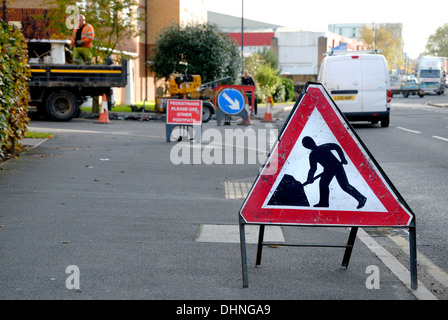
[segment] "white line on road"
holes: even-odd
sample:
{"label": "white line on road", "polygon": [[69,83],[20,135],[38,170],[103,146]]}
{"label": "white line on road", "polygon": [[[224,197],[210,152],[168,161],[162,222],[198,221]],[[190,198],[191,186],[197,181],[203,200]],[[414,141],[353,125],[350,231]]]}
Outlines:
{"label": "white line on road", "polygon": [[422,132],[419,131],[408,129],[401,127],[397,127],[397,129],[398,129],[409,132],[419,134]]}
{"label": "white line on road", "polygon": [[[422,132],[414,130],[413,130],[401,127],[397,127],[397,129],[398,129],[409,132],[419,134]],[[446,138],[438,136],[432,136],[433,138],[448,142],[448,138]]]}
{"label": "white line on road", "polygon": [[390,253],[385,249],[375,240],[369,235],[361,227],[358,231],[358,237],[372,252],[376,254],[381,261],[388,267],[411,292],[415,295],[417,299],[422,300],[439,300],[418,280],[418,288],[415,290],[411,289],[410,280],[410,272]]}
{"label": "white line on road", "polygon": [[[417,255],[419,264],[426,266],[426,271],[430,274],[445,287],[448,288],[448,274],[441,269],[437,266],[429,259],[420,252],[417,252]],[[409,242],[401,236],[393,235],[388,235],[388,237],[398,245],[405,253],[409,252]]]}
{"label": "white line on road", "polygon": [[446,138],[438,136],[432,136],[433,138],[441,140],[446,141],[448,142],[448,138]]}

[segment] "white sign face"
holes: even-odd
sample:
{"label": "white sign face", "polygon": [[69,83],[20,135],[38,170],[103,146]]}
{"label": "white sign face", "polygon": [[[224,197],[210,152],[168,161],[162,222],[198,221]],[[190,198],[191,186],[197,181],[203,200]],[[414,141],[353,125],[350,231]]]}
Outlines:
{"label": "white sign face", "polygon": [[[339,144],[334,135],[316,107],[312,113],[308,121],[302,131],[282,169],[270,191],[268,197],[264,203],[262,208],[285,208],[312,207],[320,202],[320,190],[319,186],[321,178],[316,179],[310,184],[304,185],[307,179],[310,168],[310,157],[311,151],[302,145],[303,138],[310,137],[314,140],[317,146],[321,146],[327,144]],[[366,198],[366,202],[361,209],[368,211],[387,212],[385,208],[363,178],[346,153],[341,148],[344,153],[344,157],[348,164],[342,166],[350,185]],[[297,181],[302,183],[305,195],[309,204],[304,206],[298,205],[292,206],[279,203],[275,204],[269,203],[285,174],[293,176]],[[355,198],[343,190],[335,175],[329,183],[329,196],[328,207],[319,207],[320,210],[327,210],[350,211],[356,210],[359,203]],[[324,169],[322,165],[318,164],[314,177],[323,173]],[[336,150],[332,149],[331,152],[336,159],[341,162],[342,160]]]}

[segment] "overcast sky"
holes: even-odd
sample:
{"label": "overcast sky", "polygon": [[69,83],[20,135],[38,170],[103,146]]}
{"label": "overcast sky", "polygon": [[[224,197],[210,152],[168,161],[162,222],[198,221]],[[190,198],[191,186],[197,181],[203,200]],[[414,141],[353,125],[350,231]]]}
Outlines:
{"label": "overcast sky", "polygon": [[321,0],[317,1],[289,0],[206,0],[208,10],[231,15],[241,17],[242,1],[244,1],[244,18],[271,23],[302,30],[323,32],[327,30],[328,24],[343,23],[403,23],[404,51],[412,58],[417,58],[419,53],[423,52],[429,36],[435,32],[437,28],[448,22],[448,0],[430,0],[425,3],[399,0],[380,0],[370,1],[348,0]]}

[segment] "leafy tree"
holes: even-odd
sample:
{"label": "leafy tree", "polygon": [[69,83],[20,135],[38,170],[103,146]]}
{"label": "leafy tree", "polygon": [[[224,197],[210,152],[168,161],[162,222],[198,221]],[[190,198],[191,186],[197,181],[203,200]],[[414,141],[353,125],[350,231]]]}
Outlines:
{"label": "leafy tree", "polygon": [[294,97],[294,83],[291,79],[282,77],[280,77],[280,83],[277,87],[273,95],[274,101],[277,102],[282,102],[291,101]]}
{"label": "leafy tree", "polygon": [[429,55],[443,57],[448,57],[448,24],[445,24],[437,29],[436,32],[429,37],[426,46],[426,54]]}
{"label": "leafy tree", "polygon": [[244,58],[244,66],[245,68],[254,79],[256,79],[258,72],[258,70],[259,66],[266,63],[264,58],[259,54],[258,53],[254,53]]}
{"label": "leafy tree", "polygon": [[373,29],[364,25],[360,32],[360,37],[368,46],[370,50],[376,49],[383,50],[382,54],[384,55],[386,59],[388,64],[389,70],[399,68],[403,63],[403,41],[402,37],[397,35],[394,31],[386,28],[380,28],[376,30],[376,37]]}
{"label": "leafy tree", "polygon": [[245,58],[244,66],[247,69],[254,79],[256,83],[258,95],[257,95],[260,101],[265,101],[267,97],[272,96],[275,102],[283,102],[292,100],[294,97],[294,84],[292,80],[280,76],[278,69],[278,59],[270,48],[264,47],[263,49]]}
{"label": "leafy tree", "polygon": [[200,75],[203,83],[213,81],[224,77],[231,76],[234,82],[239,81],[239,76],[241,68],[241,62],[239,49],[238,45],[225,34],[218,29],[216,25],[208,24],[203,24],[180,26],[177,24],[172,24],[162,30],[159,36],[156,40],[150,60],[150,69],[155,72],[158,77],[163,78],[168,78],[171,73],[181,73],[196,74]]}
{"label": "leafy tree", "polygon": [[277,88],[281,84],[281,80],[278,75],[278,71],[273,69],[267,64],[263,64],[259,66],[258,71],[256,78],[256,81],[259,83],[260,89],[258,94],[262,100],[266,100],[267,97],[272,96]]}
{"label": "leafy tree", "polygon": [[278,58],[274,53],[270,47],[268,47],[264,46],[263,48],[258,50],[258,54],[262,56],[264,59],[264,60],[272,69],[277,70],[279,66],[279,62]]}
{"label": "leafy tree", "polygon": [[50,13],[51,21],[49,28],[55,31],[55,37],[64,38],[71,36],[73,29],[77,23],[77,14],[83,14],[86,18],[86,22],[92,24],[95,30],[94,48],[105,48],[102,50],[97,50],[96,54],[100,56],[102,61],[112,53],[112,52],[123,41],[137,37],[141,34],[138,28],[138,22],[146,20],[141,15],[137,13],[139,2],[138,0],[104,0],[86,1],[79,5],[80,1],[70,0],[46,0],[43,2],[53,8]]}

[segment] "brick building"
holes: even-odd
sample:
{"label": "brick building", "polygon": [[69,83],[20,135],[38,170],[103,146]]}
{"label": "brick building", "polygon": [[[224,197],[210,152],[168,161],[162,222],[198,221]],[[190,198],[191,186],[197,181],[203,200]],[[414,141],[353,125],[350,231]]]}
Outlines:
{"label": "brick building", "polygon": [[[207,13],[205,7],[205,0],[139,0],[139,14],[146,15],[146,23],[142,23],[138,26],[143,36],[120,43],[118,49],[128,52],[130,56],[135,58],[130,65],[130,75],[132,80],[130,86],[125,89],[115,90],[115,100],[119,103],[124,103],[131,104],[135,102],[147,100],[155,100],[155,89],[154,76],[148,69],[146,65],[156,38],[162,28],[172,23],[185,24],[191,22],[203,23],[207,21]],[[52,10],[48,5],[44,5],[43,0],[16,0],[13,4],[8,4],[7,15],[7,20],[21,28],[21,21],[26,15],[35,16],[44,14],[45,10]],[[85,17],[88,22],[95,26],[94,21],[89,21],[89,17]]]}

